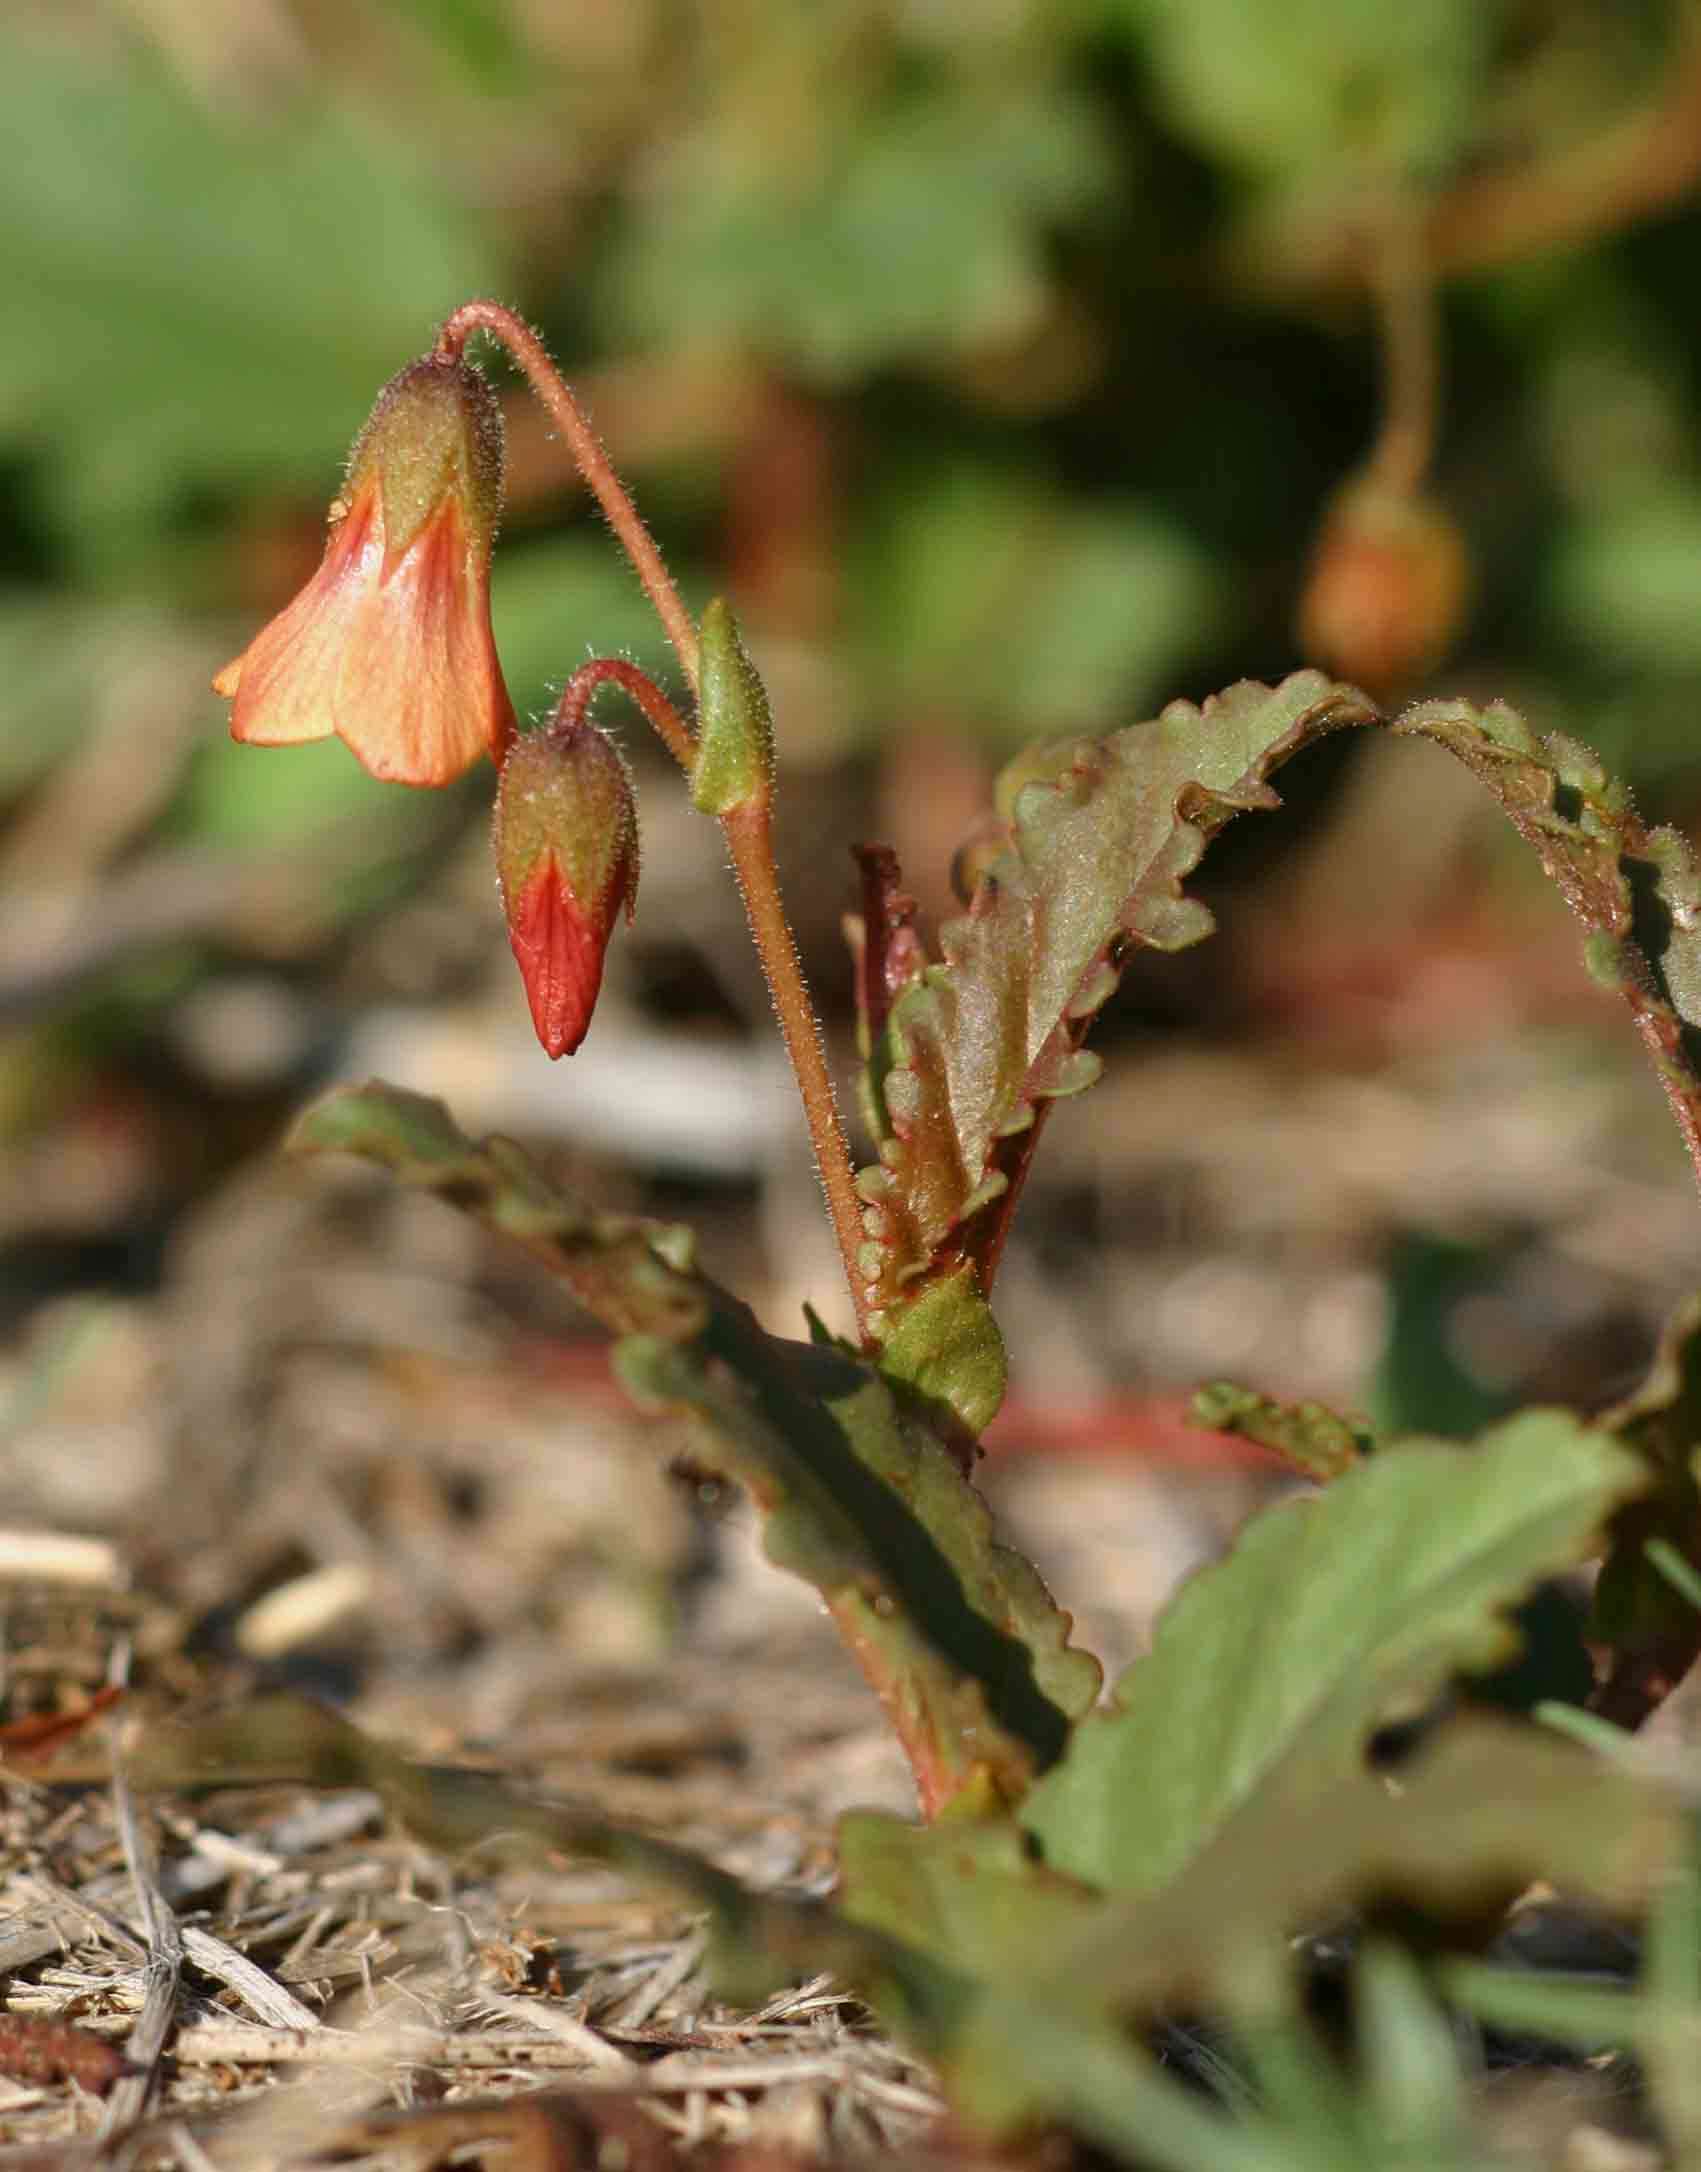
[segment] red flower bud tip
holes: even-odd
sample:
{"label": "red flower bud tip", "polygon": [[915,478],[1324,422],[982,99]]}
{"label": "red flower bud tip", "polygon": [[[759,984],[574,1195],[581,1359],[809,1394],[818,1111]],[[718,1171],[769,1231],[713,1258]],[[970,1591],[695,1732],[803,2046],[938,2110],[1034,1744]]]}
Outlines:
{"label": "red flower bud tip", "polygon": [[339,735],[373,776],[418,785],[449,784],[487,750],[499,761],[515,727],[489,620],[489,566],[502,492],[502,424],[496,397],[482,376],[461,361],[432,356],[409,365],[384,389],[351,453],[345,487],[330,509],[330,529],[322,565],[305,588],[212,683],[232,701],[231,734],[240,741],[278,746]]}
{"label": "red flower bud tip", "polygon": [[1466,546],[1451,518],[1434,504],[1360,478],[1341,490],[1324,518],[1299,616],[1299,635],[1306,657],[1384,699],[1417,682],[1440,661],[1458,634],[1470,593],[1470,565]]}
{"label": "red flower bud tip", "polygon": [[585,1038],[599,991],[608,942],[622,907],[630,920],[635,903],[639,858],[635,800],[627,765],[608,738],[592,724],[581,722],[541,729],[518,737],[504,762],[496,801],[494,848],[511,945],[521,972],[539,1041],[552,1059],[574,1052]]}

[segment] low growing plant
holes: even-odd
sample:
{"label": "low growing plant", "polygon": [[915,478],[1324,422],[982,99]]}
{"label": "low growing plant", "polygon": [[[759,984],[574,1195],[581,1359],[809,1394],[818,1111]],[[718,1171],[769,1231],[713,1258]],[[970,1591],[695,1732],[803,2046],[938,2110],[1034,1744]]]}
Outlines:
{"label": "low growing plant", "polygon": [[[1688,1862],[1678,1803],[1615,1747],[1701,1652],[1701,1491],[1701,1307],[1674,1321],[1646,1387],[1601,1419],[1528,1409],[1470,1443],[1376,1438],[1328,1412],[1219,1388],[1200,1414],[1281,1447],[1318,1488],[1255,1516],[1228,1557],[1188,1582],[1112,1695],[1032,1566],[999,1538],[973,1469],[1006,1379],[993,1295],[1012,1216],[1053,1107],[1098,1077],[1088,1037],[1133,949],[1180,950],[1212,931],[1185,881],[1231,817],[1274,807],[1273,774],[1325,734],[1364,728],[1425,739],[1472,770],[1526,838],[1584,927],[1588,968],[1621,992],[1701,1174],[1701,883],[1679,835],[1646,828],[1586,748],[1537,733],[1506,706],[1435,700],[1386,716],[1360,691],[1311,670],[1019,756],[965,859],[967,896],[929,951],[891,851],[857,846],[858,1103],[875,1158],[855,1166],[776,881],[774,740],[764,689],[724,602],[691,619],[579,407],[534,336],[505,309],[473,301],[385,391],[356,448],[316,579],[220,678],[237,738],[275,744],[338,733],[375,774],[436,786],[489,753],[497,767],[495,850],[511,939],[544,1049],[568,1054],[589,1028],[607,945],[639,889],[633,784],[589,710],[606,683],[638,705],[724,832],[804,1106],[849,1297],[842,1331],[811,1317],[806,1339],[776,1336],[697,1266],[690,1234],[567,1197],[511,1142],[468,1140],[439,1103],[377,1084],[333,1093],[300,1119],[296,1147],[359,1153],[517,1240],[616,1336],[612,1362],[635,1398],[691,1416],[703,1462],[749,1489],[774,1562],[813,1584],[890,1719],[913,1772],[922,1817],[848,1816],[830,1903],[756,1898],[710,1870],[478,1784],[394,1759],[339,1722],[286,1706],[246,1715],[234,1740],[284,1739],[310,1776],[366,1775],[423,1830],[451,1838],[489,1823],[641,1858],[713,1905],[729,1983],[831,1966],[934,2059],[963,2120],[992,2134],[1059,2121],[1132,2161],[1191,2167],[1405,2161],[1470,2163],[1447,2034],[1423,1969],[1475,1946],[1532,1880],[1631,1912]],[[463,353],[475,332],[503,342],[564,434],[660,615],[694,698],[688,715],[629,662],[583,664],[539,729],[517,732],[489,632],[487,580],[502,481],[497,405]],[[1450,1687],[1507,1656],[1510,1611],[1539,1581],[1604,1556],[1591,1627],[1593,1742],[1449,1699]],[[1356,1974],[1360,2086],[1341,2082],[1302,2020],[1293,1935],[1352,1918],[1374,1930]],[[1227,2015],[1263,2111],[1231,2120],[1166,2076],[1145,2046],[1147,2025],[1174,2011]],[[1385,1724],[1420,1717],[1390,1779]],[[1509,1997],[1458,1963],[1455,1996]]]}

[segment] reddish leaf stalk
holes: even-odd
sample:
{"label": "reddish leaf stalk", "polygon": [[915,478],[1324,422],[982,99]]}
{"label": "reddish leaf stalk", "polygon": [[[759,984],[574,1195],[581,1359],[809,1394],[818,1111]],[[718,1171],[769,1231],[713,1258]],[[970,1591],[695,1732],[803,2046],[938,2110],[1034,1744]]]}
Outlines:
{"label": "reddish leaf stalk", "polygon": [[460,305],[439,330],[436,353],[458,360],[472,332],[484,330],[504,346],[560,429],[583,476],[630,559],[666,631],[694,692],[697,684],[697,637],[695,627],[654,541],[580,404],[536,334],[511,309],[483,298]]}

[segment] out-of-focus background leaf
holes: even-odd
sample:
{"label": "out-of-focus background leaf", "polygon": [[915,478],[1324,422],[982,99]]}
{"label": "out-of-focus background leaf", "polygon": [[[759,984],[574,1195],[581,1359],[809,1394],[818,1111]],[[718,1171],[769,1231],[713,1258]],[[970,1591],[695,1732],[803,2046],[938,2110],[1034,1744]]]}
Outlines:
{"label": "out-of-focus background leaf", "polygon": [[[375,1070],[449,1099],[467,1129],[520,1132],[606,1203],[694,1220],[710,1267],[791,1333],[803,1296],[842,1321],[833,1262],[719,842],[632,720],[615,723],[641,774],[645,880],[586,1049],[557,1070],[535,1049],[499,922],[484,833],[490,777],[435,795],[373,785],[341,749],[235,750],[207,681],[318,562],[324,507],[371,397],[469,293],[494,292],[535,320],[580,388],[694,605],[728,592],[776,698],[784,875],[836,1054],[848,1076],[850,841],[890,839],[929,918],[997,765],[1030,737],[1097,730],[1307,661],[1292,629],[1321,512],[1373,440],[1383,392],[1364,253],[1394,206],[1437,255],[1445,374],[1433,484],[1474,561],[1473,611],[1427,690],[1495,698],[1598,744],[1655,820],[1701,818],[1700,33],[1691,0],[825,0],[231,0],[22,0],[0,25],[0,1469],[17,1517],[112,1532],[208,1619],[352,1548],[401,1466],[441,1464],[444,1527],[498,1497],[444,1384],[552,1373],[576,1323],[474,1234],[270,1160],[288,1116],[316,1088]],[[1178,1396],[1224,1374],[1403,1425],[1462,1432],[1527,1396],[1610,1402],[1701,1257],[1686,1171],[1626,1024],[1580,969],[1574,932],[1488,801],[1424,746],[1321,747],[1283,776],[1287,813],[1237,822],[1198,879],[1223,932],[1183,958],[1137,960],[1098,1034],[1106,1080],[1050,1123],[1003,1273],[1013,1381],[1006,1480],[1059,1587],[1119,1593],[1088,1625],[1117,1658],[1259,1483],[1175,1422]],[[509,416],[511,497],[494,576],[497,635],[522,712],[596,650],[670,667],[639,592],[511,369],[489,358]],[[696,1556],[633,1564],[618,1514],[561,1545],[610,1574],[571,1615],[585,1648],[667,1639]],[[484,1587],[393,1577],[367,1652],[451,1660],[511,1636],[520,1578]],[[500,1544],[551,1530],[537,1489]],[[426,1356],[430,1392],[368,1374]],[[553,1597],[525,1617],[555,1652]]]}

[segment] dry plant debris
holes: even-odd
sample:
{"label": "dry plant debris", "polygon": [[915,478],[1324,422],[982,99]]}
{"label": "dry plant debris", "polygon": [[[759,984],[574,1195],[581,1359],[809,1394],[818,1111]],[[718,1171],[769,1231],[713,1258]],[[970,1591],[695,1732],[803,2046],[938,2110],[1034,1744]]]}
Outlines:
{"label": "dry plant debris", "polygon": [[[923,2075],[824,1980],[802,1984],[748,2015],[715,2006],[700,1981],[702,1942],[695,1922],[608,1870],[560,1861],[517,1872],[444,1857],[389,1827],[374,1792],[240,1788],[140,1803],[124,1776],[126,1729],[149,1732],[149,1720],[111,1723],[117,1766],[91,1733],[54,1758],[6,1763],[0,1913],[0,2163],[259,2166],[314,2162],[429,2163],[476,2145],[510,2144],[509,2162],[660,2164],[679,2145],[794,2157],[908,2149],[936,2119],[939,2106]],[[745,1810],[714,1834],[723,1861],[766,1883],[821,1884],[824,1834],[805,1815]],[[12,1678],[75,1658],[66,1646],[19,1643],[42,1596],[12,1589]],[[144,1601],[111,1597],[138,1644],[160,1630]],[[623,1796],[621,1775],[584,1763],[578,1791]],[[685,1791],[683,1825],[700,1841],[710,1836],[702,1801]],[[83,1621],[86,1662],[110,1628],[90,1610]],[[141,1711],[158,1701],[144,1683],[123,1704]],[[67,1635],[72,1607],[61,1597],[51,1610]]]}

